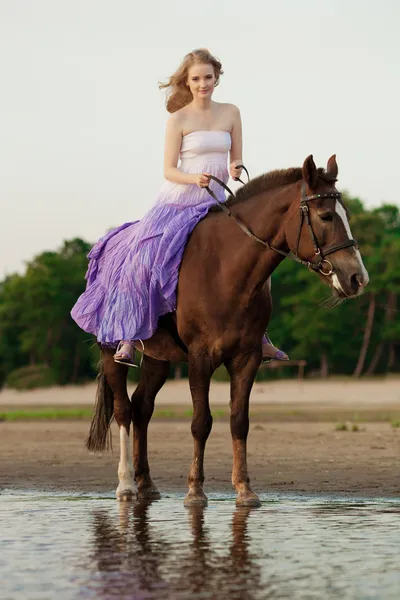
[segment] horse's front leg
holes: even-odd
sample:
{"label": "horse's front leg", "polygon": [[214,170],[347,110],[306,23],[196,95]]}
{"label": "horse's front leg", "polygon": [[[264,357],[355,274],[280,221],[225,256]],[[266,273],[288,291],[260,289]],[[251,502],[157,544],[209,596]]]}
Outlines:
{"label": "horse's front leg", "polygon": [[213,372],[212,361],[209,356],[202,354],[189,352],[189,381],[193,404],[193,415],[191,428],[194,444],[194,451],[192,463],[188,478],[189,490],[184,502],[186,507],[196,504],[205,506],[207,503],[207,498],[203,491],[204,473],[203,467],[205,446],[212,427],[212,418],[209,405],[209,389],[211,376]]}
{"label": "horse's front leg", "polygon": [[257,495],[251,490],[247,466],[247,439],[249,427],[249,398],[256,374],[260,364],[261,357],[260,352],[252,352],[236,356],[236,357],[225,364],[231,377],[231,412],[230,423],[233,447],[233,460],[232,483],[237,492],[236,504],[246,506],[260,506],[261,503]]}

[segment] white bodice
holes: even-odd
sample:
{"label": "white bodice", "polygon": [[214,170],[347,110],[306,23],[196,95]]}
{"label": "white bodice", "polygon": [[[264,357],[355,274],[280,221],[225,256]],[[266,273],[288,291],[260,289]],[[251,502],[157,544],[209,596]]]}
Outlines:
{"label": "white bodice", "polygon": [[[231,148],[231,137],[229,131],[215,130],[209,131],[196,131],[183,136],[179,160],[178,169],[187,173],[210,173],[227,183],[229,177],[228,168],[228,154]],[[216,203],[204,188],[200,188],[194,184],[179,184],[165,181],[160,191],[157,203],[172,204],[182,207],[196,206],[205,203]],[[223,188],[212,180],[210,186],[221,202],[225,200],[225,194]]]}
{"label": "white bodice", "polygon": [[216,130],[209,131],[196,131],[183,136],[180,154],[180,163],[179,168],[193,172],[194,165],[204,165],[213,163],[217,163],[221,166],[227,167],[228,156],[231,146],[231,137],[229,131]]}

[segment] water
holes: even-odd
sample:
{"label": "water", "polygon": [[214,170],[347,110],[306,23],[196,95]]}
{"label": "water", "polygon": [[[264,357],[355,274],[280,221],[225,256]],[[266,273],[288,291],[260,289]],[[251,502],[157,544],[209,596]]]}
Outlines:
{"label": "water", "polygon": [[300,496],[265,495],[260,509],[236,509],[232,498],[222,497],[211,499],[207,509],[188,510],[183,507],[183,496],[170,496],[151,503],[118,503],[111,497],[4,492],[0,496],[0,600],[130,599],[233,599],[248,600],[288,598],[293,599],[400,599],[400,502],[395,500],[358,501]]}

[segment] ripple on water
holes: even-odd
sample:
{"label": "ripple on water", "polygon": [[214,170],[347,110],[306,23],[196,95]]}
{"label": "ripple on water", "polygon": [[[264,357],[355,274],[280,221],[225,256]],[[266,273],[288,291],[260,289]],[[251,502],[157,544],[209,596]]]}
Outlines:
{"label": "ripple on water", "polygon": [[267,598],[400,599],[399,557],[400,553],[400,502],[395,500],[350,500],[301,496],[265,495],[260,509],[235,508],[233,498],[221,495],[211,499],[208,508],[184,509],[182,495],[171,495],[150,503],[117,503],[111,495],[21,493],[5,490],[0,495],[0,597],[9,600],[68,600],[74,598],[129,599],[180,598],[257,600]]}

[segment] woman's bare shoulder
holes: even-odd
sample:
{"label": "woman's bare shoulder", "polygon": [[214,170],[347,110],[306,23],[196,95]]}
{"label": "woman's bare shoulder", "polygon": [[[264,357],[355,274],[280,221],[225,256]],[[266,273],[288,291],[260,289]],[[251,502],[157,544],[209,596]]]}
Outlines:
{"label": "woman's bare shoulder", "polygon": [[216,103],[220,109],[225,111],[229,111],[233,114],[231,115],[236,115],[240,113],[239,108],[235,105],[231,103]]}
{"label": "woman's bare shoulder", "polygon": [[170,115],[170,119],[174,119],[177,122],[183,122],[187,117],[189,113],[190,115],[190,110],[188,106],[184,106],[176,111]]}
{"label": "woman's bare shoulder", "polygon": [[182,112],[183,108],[169,115],[167,122],[168,130],[182,131],[185,120],[185,116]]}

